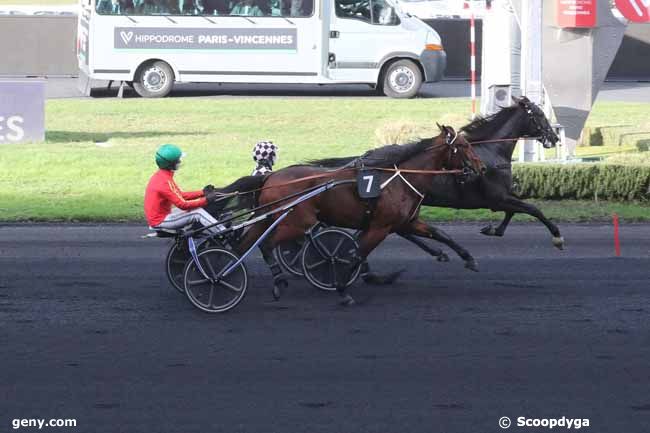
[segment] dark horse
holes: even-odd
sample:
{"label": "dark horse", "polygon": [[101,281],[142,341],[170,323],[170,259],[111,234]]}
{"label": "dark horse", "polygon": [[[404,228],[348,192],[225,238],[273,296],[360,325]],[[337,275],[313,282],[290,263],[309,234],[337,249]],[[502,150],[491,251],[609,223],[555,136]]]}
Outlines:
{"label": "dark horse", "polygon": [[532,137],[541,142],[545,148],[554,147],[559,140],[542,110],[526,98],[514,98],[515,104],[485,118],[478,118],[459,130],[471,144],[485,166],[484,175],[470,180],[461,185],[442,178],[437,178],[433,181],[447,187],[435,188],[435,193],[426,195],[423,205],[466,209],[487,208],[493,211],[505,211],[505,217],[499,226],[495,228],[490,224],[480,232],[490,236],[503,236],[507,226],[515,213],[523,213],[531,215],[541,221],[551,232],[553,245],[561,250],[564,245],[564,240],[557,226],[547,219],[537,207],[521,200],[512,190],[512,172],[511,159],[518,138]]}
{"label": "dark horse", "polygon": [[[490,225],[482,229],[481,233],[490,236],[503,236],[507,226],[515,213],[524,213],[535,217],[547,226],[553,237],[552,244],[561,250],[565,244],[559,230],[537,207],[521,200],[512,190],[512,155],[518,139],[529,137],[537,139],[547,148],[555,146],[559,140],[541,109],[525,97],[513,99],[515,103],[488,117],[478,118],[459,130],[471,145],[485,166],[483,175],[459,183],[457,178],[446,176],[434,176],[431,180],[433,185],[426,194],[422,204],[426,206],[446,207],[464,209],[488,208],[494,211],[503,211],[507,214],[497,229]],[[408,233],[403,236],[430,254],[445,259],[446,255],[440,250],[431,247],[421,240]],[[458,253],[463,254],[464,250],[450,238],[446,236],[430,237],[447,245]],[[336,163],[340,166],[350,163],[356,157],[336,158]]]}
{"label": "dark horse", "polygon": [[[359,241],[359,256],[349,268],[349,273],[337,280],[336,285],[344,305],[354,303],[353,299],[344,291],[351,272],[392,232],[407,236],[413,235],[453,242],[419,219],[418,215],[422,198],[433,191],[432,177],[454,177],[482,171],[482,163],[467,142],[450,127],[440,127],[442,134],[432,139],[426,139],[402,146],[392,145],[383,147],[367,153],[361,158],[364,167],[383,170],[383,188],[379,197],[372,204],[359,198],[356,183],[344,184],[323,193],[300,205],[279,224],[272,235],[263,244],[262,251],[265,259],[271,266],[275,281],[274,293],[284,281],[271,253],[272,249],[281,242],[302,238],[309,229],[319,221],[328,225],[361,230]],[[338,166],[338,158],[324,160],[313,161],[309,164],[292,166],[277,171],[265,177],[246,178],[250,189],[263,188],[257,201],[257,206],[272,203],[297,192],[331,181],[356,179],[357,168],[328,169],[329,166]],[[245,233],[237,249],[244,252],[273,221],[268,217]],[[474,262],[473,256],[463,250],[461,256],[471,267]]]}

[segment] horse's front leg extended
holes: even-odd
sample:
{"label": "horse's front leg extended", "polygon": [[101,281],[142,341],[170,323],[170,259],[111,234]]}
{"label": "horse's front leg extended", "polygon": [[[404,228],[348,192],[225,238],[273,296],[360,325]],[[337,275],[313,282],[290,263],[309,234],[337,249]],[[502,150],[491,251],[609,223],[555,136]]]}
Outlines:
{"label": "horse's front leg extended", "polygon": [[418,236],[433,239],[446,245],[455,251],[465,262],[465,267],[473,271],[478,272],[478,266],[477,262],[469,252],[457,243],[447,234],[443,231],[435,227],[430,225],[419,219],[417,219],[411,223],[405,231],[400,231],[400,234],[414,234]]}
{"label": "horse's front leg extended", "polygon": [[545,225],[553,236],[552,240],[553,246],[561,250],[564,249],[564,240],[557,226],[550,221],[536,206],[525,202],[515,197],[510,196],[505,199],[502,206],[498,206],[504,210],[504,211],[512,213],[522,213],[530,215],[536,218]]}
{"label": "horse's front leg extended", "polygon": [[488,236],[495,236],[502,237],[514,214],[515,213],[506,211],[504,218],[500,224],[496,229],[490,224],[482,229],[481,228],[481,233]]}

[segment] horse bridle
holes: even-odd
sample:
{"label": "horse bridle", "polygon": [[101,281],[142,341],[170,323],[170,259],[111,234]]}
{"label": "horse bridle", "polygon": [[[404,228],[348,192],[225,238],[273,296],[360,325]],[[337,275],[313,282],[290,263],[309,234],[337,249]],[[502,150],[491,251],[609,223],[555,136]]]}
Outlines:
{"label": "horse bridle", "polygon": [[534,137],[538,139],[544,145],[549,142],[551,142],[551,137],[555,133],[551,130],[550,130],[541,124],[537,117],[538,117],[530,103],[524,103],[523,106],[526,113],[529,121],[537,131],[531,136],[524,136],[527,137]]}
{"label": "horse bridle", "polygon": [[[479,174],[473,166],[469,157],[465,152],[461,152],[462,158],[462,173],[457,174],[458,182],[462,184],[473,174]],[[446,143],[450,150],[445,168],[448,169],[452,166],[452,161],[453,155],[458,153],[459,149],[459,145],[455,144],[459,136],[458,132],[454,130],[454,134],[451,134],[448,130],[446,133]],[[466,142],[467,146],[471,145],[467,142]]]}

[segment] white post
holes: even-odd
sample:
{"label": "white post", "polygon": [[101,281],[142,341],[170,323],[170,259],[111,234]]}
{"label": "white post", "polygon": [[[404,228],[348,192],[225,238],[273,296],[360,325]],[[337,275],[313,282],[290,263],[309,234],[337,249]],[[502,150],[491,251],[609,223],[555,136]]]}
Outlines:
{"label": "white post", "polygon": [[471,86],[472,110],[472,121],[476,118],[477,114],[476,103],[477,103],[476,84],[476,48],[475,41],[476,37],[475,28],[475,20],[474,11],[472,7],[470,14],[470,64]]}
{"label": "white post", "polygon": [[[543,100],[542,71],[542,0],[522,0],[521,29],[521,41],[522,45],[521,56],[521,73],[522,93],[537,104],[541,104]],[[523,140],[523,149],[520,153],[520,161],[537,161],[540,159],[538,149],[535,140]]]}

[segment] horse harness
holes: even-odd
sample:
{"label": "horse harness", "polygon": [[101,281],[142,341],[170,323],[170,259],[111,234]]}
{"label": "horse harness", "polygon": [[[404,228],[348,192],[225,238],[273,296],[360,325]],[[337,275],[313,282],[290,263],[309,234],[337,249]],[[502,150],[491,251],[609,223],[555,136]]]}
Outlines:
{"label": "horse harness", "polygon": [[[358,171],[357,181],[359,197],[365,206],[364,214],[361,225],[362,229],[367,230],[373,217],[377,207],[377,203],[382,190],[386,188],[393,180],[399,179],[412,191],[420,198],[414,207],[407,221],[414,220],[423,201],[425,196],[403,176],[402,171],[409,173],[434,174],[456,174],[465,178],[469,174],[467,169],[459,170],[449,170],[445,167],[441,170],[412,170],[408,169],[402,170],[395,164],[393,169],[381,168],[369,168],[367,171],[363,163],[363,158],[359,158],[353,162]],[[394,171],[393,175],[378,185],[379,189],[376,194],[365,196],[361,192],[362,183],[358,181],[364,178],[363,174],[374,171]],[[446,167],[450,166],[452,161],[452,154],[458,153],[458,147],[453,145],[458,137],[457,133],[452,137],[449,133],[447,136],[447,145],[453,148],[449,155],[448,161]],[[460,184],[464,183],[464,180],[459,180]]]}

